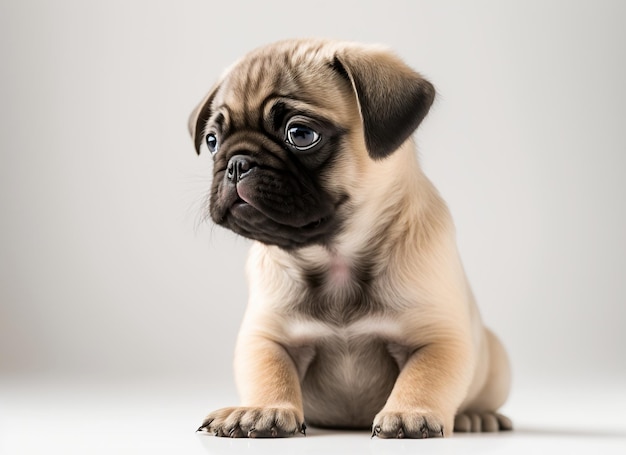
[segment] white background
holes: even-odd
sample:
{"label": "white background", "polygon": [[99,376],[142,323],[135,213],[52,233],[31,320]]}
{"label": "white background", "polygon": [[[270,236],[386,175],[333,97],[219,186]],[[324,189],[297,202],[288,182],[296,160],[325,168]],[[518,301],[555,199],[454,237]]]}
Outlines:
{"label": "white background", "polygon": [[439,97],[416,136],[423,166],[449,204],[456,223],[461,254],[485,320],[507,345],[514,369],[514,388],[509,413],[515,417],[515,396],[540,385],[556,385],[554,390],[606,390],[626,383],[626,135],[626,3],[618,1],[320,1],[316,2],[154,1],[9,0],[0,3],[0,376],[11,384],[54,383],[120,382],[201,384],[200,389],[233,394],[231,364],[233,344],[247,297],[243,269],[248,241],[203,221],[202,209],[210,180],[209,156],[196,157],[187,129],[187,117],[225,67],[254,47],[282,38],[315,36],[386,44],[435,84]]}

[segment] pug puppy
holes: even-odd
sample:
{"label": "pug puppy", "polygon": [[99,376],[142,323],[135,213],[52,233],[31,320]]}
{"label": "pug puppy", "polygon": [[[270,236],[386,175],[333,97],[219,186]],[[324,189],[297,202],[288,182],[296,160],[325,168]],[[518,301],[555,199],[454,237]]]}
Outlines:
{"label": "pug puppy", "polygon": [[189,126],[198,153],[205,148],[215,160],[208,209],[214,222],[254,241],[246,264],[250,297],[236,346],[235,374],[242,405],[216,410],[208,415],[199,429],[229,437],[283,437],[305,432],[305,422],[316,426],[348,429],[371,428],[373,436],[384,438],[423,438],[448,436],[455,431],[494,431],[511,429],[511,421],[496,412],[508,396],[510,376],[506,353],[495,335],[484,327],[458,255],[453,224],[444,201],[420,168],[411,136],[426,115],[435,97],[434,86],[382,47],[318,40],[283,41],[255,50],[231,67],[192,113]]}

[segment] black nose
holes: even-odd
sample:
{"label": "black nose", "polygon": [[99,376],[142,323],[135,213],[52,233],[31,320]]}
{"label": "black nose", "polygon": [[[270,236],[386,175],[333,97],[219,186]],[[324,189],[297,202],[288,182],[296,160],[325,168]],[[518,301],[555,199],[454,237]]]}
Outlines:
{"label": "black nose", "polygon": [[236,183],[245,177],[251,171],[254,166],[249,157],[242,155],[235,155],[229,160],[227,168],[227,172],[226,176],[231,182]]}

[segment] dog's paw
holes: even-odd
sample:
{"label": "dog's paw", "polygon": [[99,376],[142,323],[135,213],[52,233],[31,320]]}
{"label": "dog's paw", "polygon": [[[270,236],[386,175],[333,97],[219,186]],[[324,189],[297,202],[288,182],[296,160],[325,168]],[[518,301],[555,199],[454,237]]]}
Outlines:
{"label": "dog's paw", "polygon": [[299,432],[305,434],[306,426],[300,417],[298,411],[293,408],[230,407],[220,409],[209,414],[197,431],[205,431],[221,437],[250,438],[289,437]]}
{"label": "dog's paw", "polygon": [[467,412],[459,414],[455,417],[454,428],[454,432],[487,432],[508,431],[512,430],[513,426],[511,420],[502,414],[492,412],[478,413]]}
{"label": "dog's paw", "polygon": [[372,429],[372,437],[386,438],[414,438],[418,439],[438,437],[443,437],[444,433],[443,420],[430,413],[410,412],[381,412],[375,418]]}

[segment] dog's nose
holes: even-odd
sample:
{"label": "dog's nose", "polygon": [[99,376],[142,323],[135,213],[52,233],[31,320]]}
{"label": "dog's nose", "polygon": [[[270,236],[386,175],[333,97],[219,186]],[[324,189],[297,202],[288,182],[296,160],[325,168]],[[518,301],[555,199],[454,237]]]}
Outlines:
{"label": "dog's nose", "polygon": [[227,177],[231,182],[236,183],[245,177],[251,170],[255,166],[252,162],[249,157],[242,155],[235,155],[229,160],[227,168]]}

